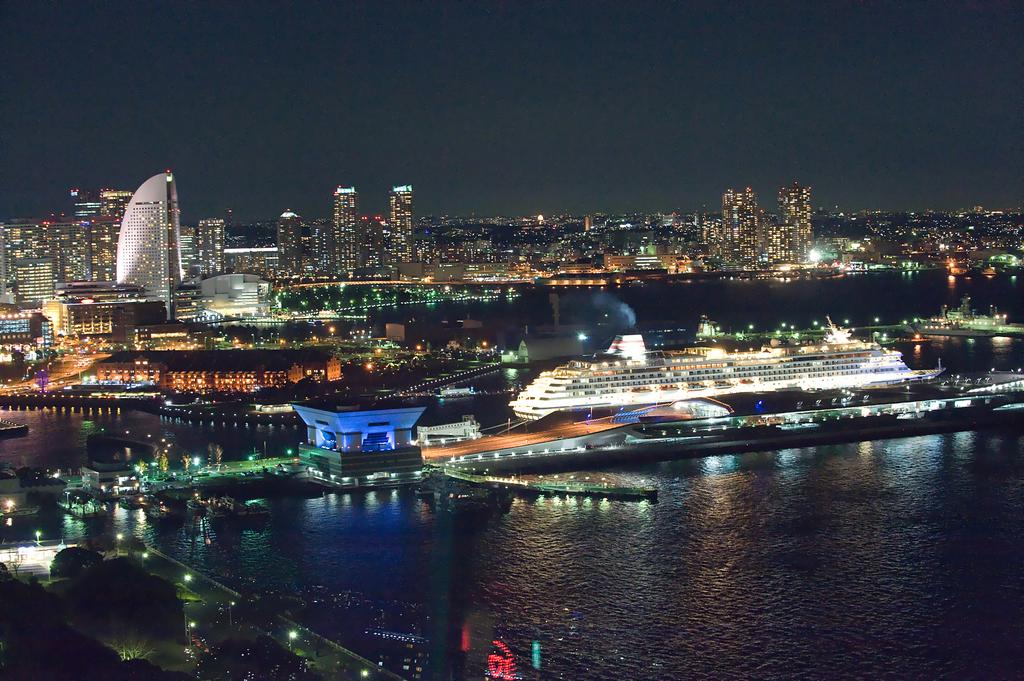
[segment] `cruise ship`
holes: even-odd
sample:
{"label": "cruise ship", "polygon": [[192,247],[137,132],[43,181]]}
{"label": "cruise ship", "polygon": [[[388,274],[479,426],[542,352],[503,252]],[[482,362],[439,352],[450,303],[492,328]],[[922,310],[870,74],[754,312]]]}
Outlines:
{"label": "cruise ship", "polygon": [[942,367],[932,370],[912,370],[903,362],[901,352],[883,349],[875,343],[853,339],[849,330],[837,327],[830,320],[826,336],[819,345],[786,345],[775,342],[757,351],[727,351],[721,348],[695,347],[673,352],[647,350],[641,334],[617,336],[605,354],[578,360],[542,373],[511,402],[510,406],[517,417],[532,421],[559,411],[635,408],[732,393],[788,389],[829,389],[893,384],[933,378],[942,372]]}

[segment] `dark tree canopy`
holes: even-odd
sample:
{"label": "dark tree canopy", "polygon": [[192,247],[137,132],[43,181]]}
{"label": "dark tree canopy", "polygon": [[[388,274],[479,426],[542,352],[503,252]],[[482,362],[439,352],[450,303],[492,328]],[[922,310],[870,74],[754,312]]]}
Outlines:
{"label": "dark tree canopy", "polygon": [[78,576],[88,569],[102,562],[104,557],[96,552],[81,547],[70,547],[62,550],[56,554],[51,565],[51,576],[55,577],[74,578]]}
{"label": "dark tree canopy", "polygon": [[240,681],[244,679],[264,679],[268,681],[318,681],[320,676],[307,670],[305,661],[285,648],[268,636],[263,635],[254,640],[228,639],[215,646],[201,658],[196,670],[196,676],[201,681]]}
{"label": "dark tree canopy", "polygon": [[76,621],[86,624],[101,636],[120,635],[128,631],[140,636],[162,639],[174,638],[178,635],[183,619],[183,610],[174,585],[163,579],[150,574],[127,558],[119,558],[99,563],[86,571],[73,581],[68,593],[69,604]]}

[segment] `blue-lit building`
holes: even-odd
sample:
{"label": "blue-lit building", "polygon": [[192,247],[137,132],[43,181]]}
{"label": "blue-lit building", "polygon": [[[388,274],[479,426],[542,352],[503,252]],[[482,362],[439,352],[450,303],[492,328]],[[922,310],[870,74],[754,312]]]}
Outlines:
{"label": "blue-lit building", "polygon": [[389,409],[364,410],[353,406],[341,406],[330,409],[293,405],[294,409],[307,426],[307,442],[299,447],[300,458],[310,475],[330,484],[349,487],[398,485],[419,480],[422,467],[421,449],[413,443],[413,429],[425,407],[404,407]]}

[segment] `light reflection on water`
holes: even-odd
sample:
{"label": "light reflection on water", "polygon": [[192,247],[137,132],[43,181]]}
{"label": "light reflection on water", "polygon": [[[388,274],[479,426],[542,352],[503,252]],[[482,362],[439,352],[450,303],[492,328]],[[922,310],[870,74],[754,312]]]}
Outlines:
{"label": "light reflection on water", "polygon": [[[321,586],[330,594],[356,590],[374,599],[424,603],[432,616],[427,633],[443,640],[468,625],[475,655],[493,634],[502,635],[526,666],[531,640],[543,642],[545,678],[577,679],[924,677],[1006,678],[1018,675],[1024,659],[1020,631],[1024,618],[1024,523],[1024,439],[1018,431],[928,436],[666,462],[601,472],[617,485],[657,485],[657,503],[555,498],[514,501],[510,514],[477,522],[460,522],[436,513],[408,490],[268,499],[271,516],[266,526],[248,529],[215,524],[195,533],[189,523],[153,525],[137,512],[119,509],[107,517],[81,520],[59,516],[17,519],[0,533],[2,539],[29,538],[38,527],[46,537],[122,532],[145,538],[175,556],[234,585],[302,591]],[[11,412],[12,419],[33,419],[29,439],[0,441],[0,459],[12,462],[77,462],[86,431],[119,423],[205,450],[205,441],[218,440],[230,458],[267,443],[271,450],[300,435],[291,431],[196,429],[138,414],[87,415],[51,412]],[[939,339],[906,352],[914,366],[933,366],[939,356],[951,370],[1020,366],[1023,341]],[[482,678],[483,658],[452,655],[456,678]],[[899,296],[877,296],[886,306]],[[933,300],[919,304],[930,315]]]}

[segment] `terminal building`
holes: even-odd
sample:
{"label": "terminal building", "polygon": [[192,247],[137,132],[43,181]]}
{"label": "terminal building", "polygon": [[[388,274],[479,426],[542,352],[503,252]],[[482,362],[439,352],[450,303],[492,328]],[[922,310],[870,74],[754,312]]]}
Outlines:
{"label": "terminal building", "polygon": [[414,444],[413,429],[426,407],[406,407],[387,409],[362,410],[353,406],[326,408],[298,405],[292,406],[307,427],[307,442],[299,446],[300,459],[310,477],[328,485],[337,487],[394,486],[418,480],[422,469],[422,456],[420,448]]}

